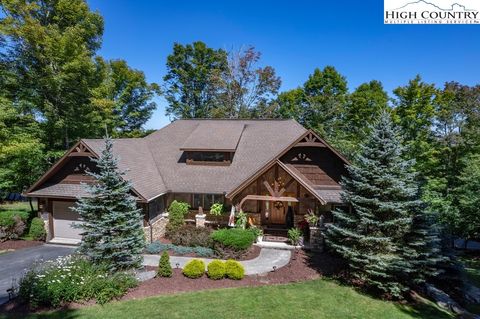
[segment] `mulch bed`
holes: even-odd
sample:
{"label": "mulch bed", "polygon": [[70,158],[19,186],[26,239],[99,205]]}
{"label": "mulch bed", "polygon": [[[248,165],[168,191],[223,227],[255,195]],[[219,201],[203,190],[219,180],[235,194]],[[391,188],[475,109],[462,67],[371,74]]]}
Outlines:
{"label": "mulch bed", "polygon": [[[128,292],[122,299],[124,300],[144,298],[150,296],[170,294],[211,289],[226,288],[248,286],[257,286],[297,282],[315,279],[325,275],[333,275],[340,271],[339,261],[325,253],[319,253],[313,254],[300,250],[291,260],[288,265],[277,270],[266,274],[247,276],[243,279],[238,281],[226,279],[220,280],[211,280],[206,275],[198,279],[190,279],[182,275],[181,269],[175,269],[172,278],[156,278],[143,282],[137,287]],[[149,267],[149,270],[156,270],[156,267]]]}
{"label": "mulch bed", "polygon": [[9,240],[4,242],[0,242],[0,250],[15,250],[41,245],[45,243],[43,241],[15,240]]}
{"label": "mulch bed", "polygon": [[[260,275],[245,276],[244,279],[238,281],[229,279],[215,280],[211,280],[205,274],[202,278],[196,279],[190,279],[182,275],[181,269],[174,269],[172,278],[157,278],[151,279],[139,284],[136,288],[131,289],[121,300],[139,299],[151,296],[162,295],[221,288],[242,287],[248,286],[248,287],[299,282],[319,278],[324,275],[332,276],[339,273],[342,268],[342,263],[337,259],[325,253],[311,253],[300,250],[293,254],[289,264],[275,271]],[[26,305],[22,304],[17,300],[13,300],[1,306],[0,307],[0,314],[5,313],[20,315],[25,315],[29,313]],[[61,309],[74,309],[83,307],[93,305],[93,300],[82,304],[76,303],[65,304]],[[158,267],[146,267],[147,270],[156,270]],[[37,312],[49,311],[53,309],[39,309]]]}

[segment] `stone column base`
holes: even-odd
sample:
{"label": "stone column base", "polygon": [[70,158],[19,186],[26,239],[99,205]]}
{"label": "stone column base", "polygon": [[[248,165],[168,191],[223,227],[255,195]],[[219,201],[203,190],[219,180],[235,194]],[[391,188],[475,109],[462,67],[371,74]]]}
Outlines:
{"label": "stone column base", "polygon": [[207,214],[197,214],[196,216],[195,214],[196,226],[197,227],[205,227],[206,215]]}
{"label": "stone column base", "polygon": [[324,248],[324,237],[322,231],[322,229],[318,227],[312,227],[311,225],[310,230],[310,245],[312,250],[323,252]]}

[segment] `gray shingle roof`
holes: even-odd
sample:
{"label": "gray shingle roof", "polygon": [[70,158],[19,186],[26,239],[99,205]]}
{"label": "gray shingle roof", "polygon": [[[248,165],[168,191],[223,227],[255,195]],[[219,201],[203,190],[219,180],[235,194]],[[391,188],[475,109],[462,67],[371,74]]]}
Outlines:
{"label": "gray shingle roof", "polygon": [[[149,146],[148,146],[168,190],[175,192],[196,193],[228,193],[274,158],[306,132],[305,128],[293,120],[178,120],[163,128],[153,133],[145,138]],[[215,166],[187,165],[179,161],[183,152],[179,149],[200,125],[210,128],[218,127],[220,129],[202,130],[204,133],[209,132],[216,141],[225,136],[224,130],[230,125],[235,127],[244,126],[231,165],[227,166]],[[205,136],[207,142],[209,137]]]}
{"label": "gray shingle roof", "polygon": [[[121,170],[126,171],[126,178],[131,181],[135,190],[148,201],[167,191],[165,184],[161,176],[146,142],[145,138],[129,138],[125,139],[114,139],[113,151],[119,159],[118,165]],[[103,139],[85,139],[84,142],[98,155],[100,155],[105,145]]]}
{"label": "gray shingle roof", "polygon": [[243,131],[245,127],[245,123],[234,121],[214,121],[210,122],[202,121],[196,121],[196,127],[186,139],[186,140],[181,147],[182,150],[208,150],[231,151],[235,151]]}
{"label": "gray shingle roof", "polygon": [[[198,120],[178,120],[155,132],[143,138],[115,139],[113,148],[114,152],[119,159],[119,168],[126,171],[126,178],[132,182],[135,191],[148,201],[168,191],[179,193],[228,193],[238,187],[241,183],[277,157],[284,150],[308,131],[294,120]],[[183,152],[182,147],[187,148],[210,149],[236,149],[231,165],[223,166],[188,165],[182,159]],[[76,197],[80,191],[80,185],[64,184],[59,184],[55,186],[44,187],[29,194],[31,196],[40,195],[57,195],[62,193]],[[104,141],[100,139],[84,139],[83,142],[94,152],[99,156],[104,147]]]}
{"label": "gray shingle roof", "polygon": [[86,190],[86,186],[81,184],[72,184],[58,183],[60,184],[47,185],[43,185],[38,189],[34,191],[29,193],[29,196],[34,197],[47,197],[51,196],[55,197],[56,196],[70,198],[82,197],[89,196]]}
{"label": "gray shingle roof", "polygon": [[343,202],[341,196],[342,190],[340,189],[316,189],[315,191],[319,197],[323,198],[327,203],[333,203],[337,204]]}

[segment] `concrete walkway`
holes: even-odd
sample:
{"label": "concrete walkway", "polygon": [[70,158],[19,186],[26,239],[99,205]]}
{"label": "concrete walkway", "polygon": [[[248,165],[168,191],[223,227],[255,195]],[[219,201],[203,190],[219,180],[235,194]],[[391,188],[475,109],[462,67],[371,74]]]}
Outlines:
{"label": "concrete walkway", "polygon": [[[274,266],[278,269],[288,264],[290,260],[291,254],[290,250],[282,250],[278,249],[262,248],[258,257],[253,259],[239,262],[245,267],[245,274],[249,275],[266,273],[272,271]],[[179,268],[183,268],[187,262],[193,259],[201,259],[207,264],[215,259],[174,256],[170,256],[170,262],[173,268],[177,268],[177,262]],[[150,254],[144,256],[143,266],[158,266],[160,255],[148,255]]]}

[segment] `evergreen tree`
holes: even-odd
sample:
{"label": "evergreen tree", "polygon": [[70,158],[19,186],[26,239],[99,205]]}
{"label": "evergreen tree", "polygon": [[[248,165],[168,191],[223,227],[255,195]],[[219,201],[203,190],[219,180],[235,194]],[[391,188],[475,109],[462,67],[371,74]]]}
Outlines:
{"label": "evergreen tree", "polygon": [[172,269],[167,251],[164,251],[159,261],[158,271],[157,272],[158,276],[163,277],[171,277],[172,275]]}
{"label": "evergreen tree", "polygon": [[79,199],[76,209],[85,222],[78,226],[84,230],[80,250],[96,264],[107,264],[111,271],[126,269],[137,268],[141,266],[142,258],[141,253],[145,246],[145,239],[142,227],[142,210],[137,208],[135,198],[130,194],[131,183],[123,178],[125,173],[118,170],[118,161],[113,154],[113,141],[107,136],[105,140],[105,147],[99,160],[94,158],[100,173],[88,172],[97,182],[87,188],[90,196]]}
{"label": "evergreen tree", "polygon": [[[342,182],[343,191],[343,200],[352,206],[352,212],[334,211],[336,223],[327,229],[327,242],[332,249],[338,253],[347,261],[353,277],[368,286],[395,297],[401,297],[411,281],[420,282],[428,275],[427,268],[436,263],[432,256],[436,253],[431,248],[430,231],[424,231],[428,225],[422,215],[422,203],[418,199],[418,188],[412,168],[413,161],[407,161],[402,158],[404,150],[388,113],[384,112],[377,123],[369,127],[370,133],[364,144],[360,146],[360,151],[356,158],[356,164],[348,166],[349,177],[345,177]],[[418,263],[414,260],[417,256],[421,259]]]}

